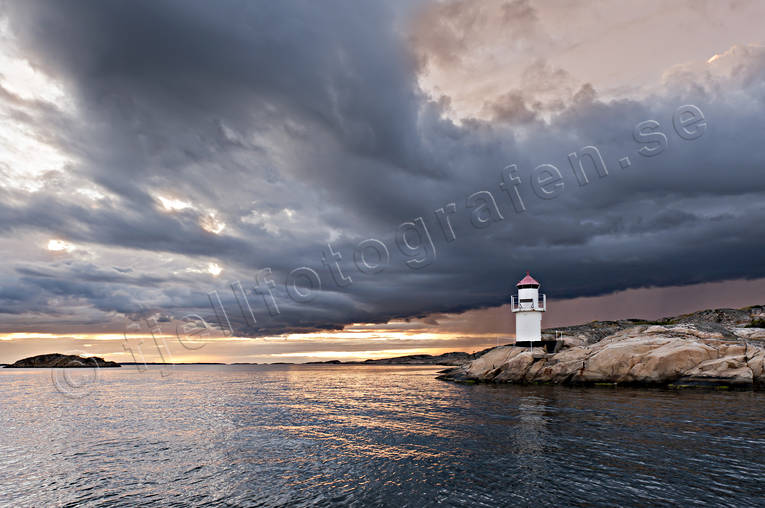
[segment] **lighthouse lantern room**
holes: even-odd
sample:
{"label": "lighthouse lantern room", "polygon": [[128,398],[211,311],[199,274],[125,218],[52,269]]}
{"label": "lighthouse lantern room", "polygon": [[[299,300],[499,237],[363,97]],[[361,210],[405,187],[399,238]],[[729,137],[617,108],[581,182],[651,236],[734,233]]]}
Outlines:
{"label": "lighthouse lantern room", "polygon": [[540,284],[527,272],[526,276],[517,283],[518,294],[511,297],[511,309],[516,317],[516,345],[537,345],[542,346],[541,325],[542,313],[546,311],[546,295],[540,295],[539,290]]}

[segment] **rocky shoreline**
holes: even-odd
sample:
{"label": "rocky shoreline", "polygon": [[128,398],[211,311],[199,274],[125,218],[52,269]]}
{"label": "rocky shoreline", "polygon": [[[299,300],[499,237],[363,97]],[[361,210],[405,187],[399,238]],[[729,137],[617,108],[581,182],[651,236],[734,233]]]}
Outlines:
{"label": "rocky shoreline", "polygon": [[585,385],[625,385],[681,387],[702,386],[755,389],[765,385],[765,330],[762,326],[765,313],[763,305],[740,309],[721,309],[705,311],[650,322],[635,320],[590,323],[585,325],[546,330],[544,339],[554,339],[557,330],[559,337],[555,353],[547,353],[541,348],[523,348],[510,345],[493,348],[479,357],[458,367],[442,371],[439,379],[458,382]]}

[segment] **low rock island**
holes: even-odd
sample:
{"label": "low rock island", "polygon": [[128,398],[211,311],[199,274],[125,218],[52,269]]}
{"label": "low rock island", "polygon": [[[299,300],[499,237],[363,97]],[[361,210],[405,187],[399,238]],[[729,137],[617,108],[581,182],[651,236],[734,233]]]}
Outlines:
{"label": "low rock island", "polygon": [[570,327],[544,330],[543,334],[548,340],[557,341],[555,352],[548,353],[542,348],[517,347],[510,345],[493,348],[477,358],[458,367],[442,371],[439,379],[461,382],[637,385],[682,387],[689,386],[705,386],[757,388],[765,383],[765,306],[755,306],[742,309],[725,309],[709,310],[652,322],[637,320],[603,321]]}
{"label": "low rock island", "polygon": [[35,356],[19,360],[13,364],[5,366],[4,368],[92,368],[96,367],[101,368],[107,368],[122,367],[119,363],[105,360],[99,357],[83,357],[75,355],[66,355],[55,353]]}

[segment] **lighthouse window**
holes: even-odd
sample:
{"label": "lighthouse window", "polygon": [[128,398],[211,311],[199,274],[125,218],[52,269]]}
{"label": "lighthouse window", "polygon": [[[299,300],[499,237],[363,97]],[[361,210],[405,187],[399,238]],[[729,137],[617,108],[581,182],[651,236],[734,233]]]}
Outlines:
{"label": "lighthouse window", "polygon": [[533,302],[533,299],[520,299],[521,304],[522,303],[526,303]]}

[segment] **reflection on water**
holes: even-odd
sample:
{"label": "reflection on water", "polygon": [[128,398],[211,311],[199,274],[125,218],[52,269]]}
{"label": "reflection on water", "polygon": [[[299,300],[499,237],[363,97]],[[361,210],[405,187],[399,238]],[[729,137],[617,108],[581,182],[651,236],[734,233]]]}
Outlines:
{"label": "reflection on water", "polygon": [[418,506],[438,504],[469,506],[548,505],[681,504],[758,505],[765,496],[765,392],[677,392],[660,390],[582,389],[561,387],[463,386],[436,381],[433,367],[348,366],[178,366],[168,378],[155,369],[142,373],[130,368],[100,370],[98,388],[82,399],[65,398],[55,391],[49,370],[0,370],[0,505],[120,504],[274,506],[355,504],[359,505]]}

